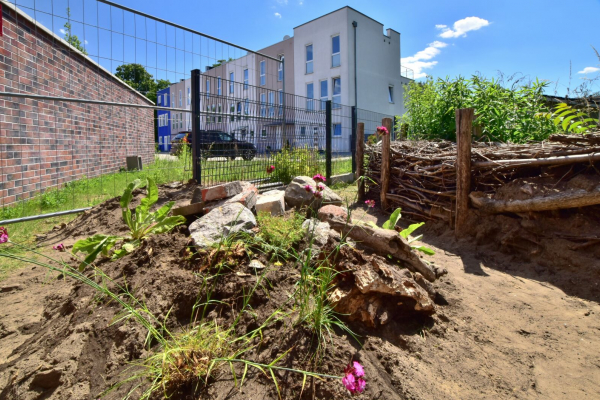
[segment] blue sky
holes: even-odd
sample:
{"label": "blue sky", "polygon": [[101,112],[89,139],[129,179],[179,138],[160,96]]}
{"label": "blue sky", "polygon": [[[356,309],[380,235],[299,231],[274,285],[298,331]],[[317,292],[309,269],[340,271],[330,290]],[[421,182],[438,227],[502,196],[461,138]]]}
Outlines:
{"label": "blue sky", "polygon": [[[284,35],[292,35],[294,27],[338,8],[348,5],[383,23],[385,29],[389,27],[401,32],[403,65],[412,66],[418,76],[430,75],[436,77],[469,76],[478,72],[488,77],[496,77],[499,70],[508,76],[517,73],[529,79],[539,78],[551,82],[546,93],[563,95],[582,83],[584,78],[600,78],[600,62],[591,46],[600,51],[600,0],[580,0],[573,2],[550,0],[503,0],[497,1],[435,0],[413,1],[373,0],[367,1],[308,0],[220,1],[179,0],[164,1],[150,0],[116,0],[121,4],[252,49],[260,49],[282,39]],[[82,13],[77,4],[89,4],[91,0],[53,0],[55,9],[61,9],[69,1],[74,13]],[[125,44],[121,50],[128,59],[131,46]],[[10,0],[25,5],[34,0]],[[58,31],[62,23],[55,20],[53,30]],[[596,83],[593,91],[600,91],[600,85]],[[37,8],[45,1],[37,0]]]}

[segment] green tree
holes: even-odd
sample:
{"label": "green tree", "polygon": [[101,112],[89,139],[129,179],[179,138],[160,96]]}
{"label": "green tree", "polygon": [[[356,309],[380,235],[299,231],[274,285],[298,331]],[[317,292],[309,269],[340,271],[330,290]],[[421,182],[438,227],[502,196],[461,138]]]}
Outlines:
{"label": "green tree", "polygon": [[[77,36],[72,34],[72,28],[71,23],[67,21],[64,26],[65,30],[64,37],[65,41],[66,41],[74,47],[83,53],[83,54],[88,55],[87,51],[85,49],[80,40]],[[67,8],[67,17],[70,18],[70,8]]]}

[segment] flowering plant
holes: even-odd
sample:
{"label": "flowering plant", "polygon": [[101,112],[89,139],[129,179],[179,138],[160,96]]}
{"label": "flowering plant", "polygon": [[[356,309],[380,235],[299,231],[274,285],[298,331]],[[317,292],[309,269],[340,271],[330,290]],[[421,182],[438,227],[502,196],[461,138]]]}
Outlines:
{"label": "flowering plant", "polygon": [[52,247],[54,248],[52,249],[62,252],[66,251],[66,249],[63,243],[59,243],[61,244],[58,244]]}
{"label": "flowering plant", "polygon": [[364,375],[364,370],[362,366],[358,362],[354,361],[347,366],[344,371],[345,375],[342,380],[342,382],[347,389],[353,394],[362,393],[366,386],[366,381],[363,379]]}
{"label": "flowering plant", "polygon": [[322,183],[318,183],[316,186],[317,191],[323,191],[325,189],[325,185]]}
{"label": "flowering plant", "polygon": [[388,129],[384,126],[380,126],[378,127],[377,128],[377,133],[382,135],[386,135],[390,133],[389,132]]}
{"label": "flowering plant", "polygon": [[5,243],[9,240],[8,233],[7,229],[4,227],[0,227],[0,243]]}
{"label": "flowering plant", "polygon": [[326,179],[323,175],[319,174],[315,174],[317,175],[313,176],[313,180],[316,182],[325,182],[326,180]]}
{"label": "flowering plant", "polygon": [[313,193],[314,191],[313,187],[310,185],[308,184],[304,186],[304,189],[308,192],[309,192]]}
{"label": "flowering plant", "polygon": [[375,200],[366,200],[365,203],[370,208],[374,208],[375,206]]}
{"label": "flowering plant", "polygon": [[275,166],[273,165],[269,165],[271,166],[267,166],[266,172],[268,173],[266,174],[270,174],[275,171]]}

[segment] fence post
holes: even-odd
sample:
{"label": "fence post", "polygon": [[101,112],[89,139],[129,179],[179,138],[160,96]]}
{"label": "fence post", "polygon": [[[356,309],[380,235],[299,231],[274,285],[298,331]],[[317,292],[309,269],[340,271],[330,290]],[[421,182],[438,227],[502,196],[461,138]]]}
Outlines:
{"label": "fence post", "polygon": [[357,123],[357,130],[355,147],[356,147],[356,177],[358,184],[358,199],[359,203],[363,201],[365,196],[364,173],[364,151],[365,147],[364,132],[364,123]]}
{"label": "fence post", "polygon": [[382,151],[381,174],[381,190],[380,194],[381,206],[384,211],[388,208],[387,195],[389,190],[390,168],[390,150],[392,126],[392,118],[382,118],[382,125],[388,129],[388,135],[382,135]]}
{"label": "fence post", "polygon": [[201,170],[200,137],[200,76],[201,74],[199,69],[195,69],[191,71],[191,102],[192,114],[191,118],[192,122],[192,167],[193,179],[200,185],[202,184],[201,175]]}
{"label": "fence post", "polygon": [[356,154],[357,150],[357,110],[356,106],[352,106],[352,132],[351,137],[350,146],[352,161],[352,172],[356,179],[357,165],[357,158]]}
{"label": "fence post", "polygon": [[468,212],[469,198],[471,178],[471,140],[472,124],[474,116],[474,108],[468,108],[466,109],[456,109],[456,116],[457,155],[456,164],[456,172],[457,180],[456,197],[455,220],[455,234],[458,236],[465,234],[466,223]]}
{"label": "fence post", "polygon": [[328,183],[331,183],[332,165],[332,108],[332,104],[331,100],[327,100],[326,103],[326,178]]}

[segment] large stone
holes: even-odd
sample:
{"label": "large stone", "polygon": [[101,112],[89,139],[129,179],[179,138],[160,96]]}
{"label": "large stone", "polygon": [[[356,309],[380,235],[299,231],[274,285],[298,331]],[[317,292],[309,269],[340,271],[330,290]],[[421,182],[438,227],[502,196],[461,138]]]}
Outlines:
{"label": "large stone", "polygon": [[281,190],[272,190],[264,193],[259,196],[256,202],[255,208],[257,213],[260,212],[269,212],[273,216],[282,216],[285,212],[285,192]]}
{"label": "large stone", "polygon": [[307,206],[317,211],[322,206],[327,204],[338,205],[342,205],[342,199],[337,194],[327,187],[322,191],[322,198],[316,198],[313,194],[305,189],[306,184],[314,188],[315,188],[317,184],[312,178],[305,176],[298,176],[288,185],[285,191],[285,200],[288,205],[292,207],[300,207]]}
{"label": "large stone", "polygon": [[302,227],[305,233],[305,238],[310,241],[311,239],[314,246],[320,248],[327,244],[330,234],[331,229],[327,222],[321,222],[317,219],[313,218],[307,220],[303,222]]}
{"label": "large stone", "polygon": [[258,190],[255,185],[251,184],[246,184],[242,192],[230,198],[228,198],[210,202],[205,205],[205,212],[208,212],[215,208],[220,207],[226,204],[237,203],[241,204],[247,208],[250,209],[254,208],[259,195]]}
{"label": "large stone", "polygon": [[201,218],[193,222],[189,227],[191,238],[198,249],[208,249],[229,235],[236,232],[246,232],[250,233],[252,228],[256,227],[256,219],[250,210],[238,203],[230,203],[214,209]]}
{"label": "large stone", "polygon": [[242,181],[236,181],[205,188],[196,188],[192,197],[192,203],[203,201],[210,201],[223,199],[235,196],[245,191],[248,187],[253,186],[251,183]]}
{"label": "large stone", "polygon": [[347,208],[333,205],[326,205],[321,207],[318,212],[318,216],[319,220],[323,222],[335,217],[341,218],[343,220],[347,220],[348,216]]}

